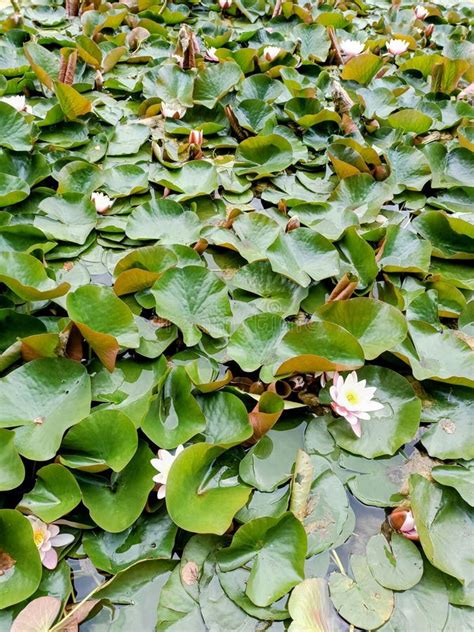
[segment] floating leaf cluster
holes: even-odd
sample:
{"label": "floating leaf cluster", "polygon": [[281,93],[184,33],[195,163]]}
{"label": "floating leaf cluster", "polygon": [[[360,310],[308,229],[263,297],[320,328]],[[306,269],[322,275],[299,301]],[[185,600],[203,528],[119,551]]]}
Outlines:
{"label": "floating leaf cluster", "polygon": [[346,629],[457,632],[474,627],[473,511],[474,259],[474,56],[472,3],[341,0],[126,0],[0,1],[0,629],[13,631],[120,630],[191,632],[333,632]]}

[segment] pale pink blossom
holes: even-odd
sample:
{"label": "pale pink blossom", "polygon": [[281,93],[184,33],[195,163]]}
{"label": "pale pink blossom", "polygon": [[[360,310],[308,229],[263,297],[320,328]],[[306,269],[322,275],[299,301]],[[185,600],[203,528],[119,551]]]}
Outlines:
{"label": "pale pink blossom", "polygon": [[387,49],[390,54],[394,56],[403,54],[408,50],[409,46],[409,42],[403,39],[391,39],[386,45]]}
{"label": "pale pink blossom", "polygon": [[346,39],[341,41],[339,45],[342,53],[347,59],[360,55],[364,51],[365,47],[363,43],[356,40]]}
{"label": "pale pink blossom", "polygon": [[182,106],[178,105],[171,106],[162,101],[161,106],[161,111],[162,115],[166,118],[170,118],[179,119],[183,117],[187,109]]}
{"label": "pale pink blossom", "polygon": [[474,82],[472,82],[458,94],[457,99],[461,99],[468,98],[474,96]]}
{"label": "pale pink blossom", "polygon": [[391,514],[388,520],[393,529],[408,539],[418,541],[419,537],[412,512],[408,510],[397,508]]}
{"label": "pale pink blossom", "polygon": [[429,14],[429,10],[424,7],[421,5],[417,5],[414,10],[415,16],[417,19],[424,20]]}
{"label": "pale pink blossom", "polygon": [[373,400],[376,388],[366,386],[366,379],[358,381],[356,372],[352,371],[345,379],[336,372],[334,373],[333,384],[330,388],[330,395],[332,399],[331,406],[336,413],[342,416],[348,421],[357,437],[361,437],[361,431],[360,420],[370,420],[369,412],[380,410],[384,407],[382,404]]}
{"label": "pale pink blossom", "polygon": [[224,10],[228,9],[232,6],[233,0],[218,0],[218,3],[221,9]]}
{"label": "pale pink blossom", "polygon": [[103,214],[112,207],[114,201],[105,194],[101,192],[93,192],[91,195],[91,199],[95,206],[97,213]]}
{"label": "pale pink blossom", "polygon": [[58,557],[54,547],[62,547],[74,541],[74,536],[71,534],[60,534],[60,528],[55,524],[47,524],[35,516],[26,516],[30,522],[33,530],[33,539],[38,549],[43,566],[51,570],[57,567]]}
{"label": "pale pink blossom", "polygon": [[264,48],[263,52],[263,56],[266,61],[270,62],[274,61],[281,51],[281,48],[280,48],[276,46],[268,46]]}
{"label": "pale pink blossom", "polygon": [[168,451],[163,449],[158,450],[157,458],[151,459],[150,463],[159,473],[153,477],[153,481],[160,484],[157,494],[158,499],[163,499],[166,494],[166,485],[169,472],[173,463],[176,458],[184,449],[183,445],[179,445],[176,449],[174,455]]}
{"label": "pale pink blossom", "polygon": [[11,96],[5,96],[0,98],[0,101],[5,103],[9,105],[15,109],[19,112],[33,113],[30,106],[26,104],[26,100],[24,95],[13,95]]}
{"label": "pale pink blossom", "polygon": [[218,50],[214,47],[210,47],[205,51],[204,58],[208,61],[219,62],[219,58],[216,55],[216,51]]}

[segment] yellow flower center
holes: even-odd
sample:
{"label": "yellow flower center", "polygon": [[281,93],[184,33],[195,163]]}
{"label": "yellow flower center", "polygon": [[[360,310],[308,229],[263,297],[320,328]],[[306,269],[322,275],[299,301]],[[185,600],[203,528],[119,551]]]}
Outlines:
{"label": "yellow flower center", "polygon": [[352,405],[354,405],[358,403],[359,402],[359,398],[357,393],[353,391],[348,391],[346,394],[346,398],[348,402]]}
{"label": "yellow flower center", "polygon": [[34,541],[38,549],[39,548],[42,546],[42,545],[44,541],[44,537],[42,533],[39,531],[34,531]]}

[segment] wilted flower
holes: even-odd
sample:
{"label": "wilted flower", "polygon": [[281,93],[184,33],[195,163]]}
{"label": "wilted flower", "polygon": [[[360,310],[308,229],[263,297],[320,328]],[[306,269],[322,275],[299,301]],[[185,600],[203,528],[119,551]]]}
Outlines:
{"label": "wilted flower", "polygon": [[218,3],[221,9],[224,10],[229,9],[232,5],[233,0],[218,0]]}
{"label": "wilted flower", "polygon": [[179,445],[176,449],[174,456],[169,451],[162,449],[158,450],[158,458],[151,459],[150,463],[159,473],[153,477],[153,481],[160,484],[157,494],[158,499],[163,499],[166,494],[166,484],[169,472],[173,463],[176,458],[184,449],[183,445]]}
{"label": "wilted flower", "polygon": [[60,547],[71,543],[74,539],[73,534],[60,534],[60,528],[55,524],[47,524],[35,516],[26,516],[32,525],[33,533],[33,539],[38,549],[43,566],[51,570],[57,566],[58,560],[58,556],[53,547]]}
{"label": "wilted flower", "polygon": [[23,111],[29,113],[33,112],[30,106],[26,104],[26,100],[24,95],[14,95],[12,96],[5,96],[0,98],[0,101],[5,103],[16,109],[19,113]]}
{"label": "wilted flower", "polygon": [[414,10],[415,16],[417,19],[424,20],[429,14],[429,13],[428,9],[427,9],[421,5],[417,5]]}
{"label": "wilted flower", "polygon": [[179,119],[185,114],[186,110],[183,106],[175,105],[176,106],[171,106],[162,101],[161,106],[161,111],[162,115],[166,118],[170,118]]}
{"label": "wilted flower", "polygon": [[405,40],[401,39],[391,39],[386,45],[387,49],[390,54],[395,56],[403,54],[407,51],[409,46],[409,42]]}
{"label": "wilted flower", "polygon": [[364,51],[365,46],[363,43],[356,40],[345,39],[340,42],[340,47],[341,51],[347,58],[351,58],[360,54]]}
{"label": "wilted flower", "polygon": [[406,509],[396,508],[391,514],[388,519],[390,524],[393,529],[408,539],[418,541],[419,537],[412,512]]}
{"label": "wilted flower", "polygon": [[215,54],[217,49],[214,47],[209,47],[205,52],[204,57],[206,60],[215,62],[219,62],[219,58]]}
{"label": "wilted flower", "polygon": [[198,130],[194,129],[189,134],[189,136],[188,141],[190,145],[193,145],[197,147],[201,147],[203,140],[203,134],[202,130]]}
{"label": "wilted flower", "polygon": [[95,206],[97,213],[103,214],[112,207],[114,201],[105,194],[101,192],[93,192],[91,195],[91,199]]}
{"label": "wilted flower", "polygon": [[345,379],[336,372],[334,373],[333,384],[330,388],[330,395],[332,399],[331,406],[336,413],[344,417],[350,424],[356,436],[361,437],[361,431],[360,420],[369,420],[371,416],[367,413],[382,409],[384,406],[380,403],[373,400],[376,387],[366,387],[366,379],[358,381],[356,372],[354,371]]}
{"label": "wilted flower", "polygon": [[263,56],[266,61],[271,62],[277,57],[281,50],[279,47],[275,46],[268,46],[264,48],[263,52]]}

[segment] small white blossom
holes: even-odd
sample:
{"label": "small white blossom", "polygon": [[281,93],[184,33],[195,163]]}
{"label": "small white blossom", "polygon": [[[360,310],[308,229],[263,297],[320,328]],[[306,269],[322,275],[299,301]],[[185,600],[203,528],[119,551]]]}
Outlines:
{"label": "small white blossom", "polygon": [[405,40],[401,39],[391,39],[386,45],[387,49],[390,54],[395,56],[400,55],[404,53],[408,50],[409,46],[409,42]]}
{"label": "small white blossom", "polygon": [[91,195],[91,199],[95,206],[97,213],[103,214],[112,207],[114,201],[105,194],[101,192],[93,192]]}
{"label": "small white blossom", "polygon": [[414,10],[415,16],[417,19],[424,20],[429,14],[429,10],[424,7],[421,5],[417,5]]}
{"label": "small white blossom", "polygon": [[183,117],[187,109],[179,105],[171,106],[163,102],[161,104],[161,109],[162,115],[166,118],[170,118],[179,119]]}
{"label": "small white blossom", "polygon": [[276,58],[281,51],[280,47],[274,46],[268,46],[264,48],[263,53],[263,57],[264,57],[266,61],[271,62]]}
{"label": "small white blossom", "polygon": [[33,539],[38,549],[43,566],[51,570],[57,566],[58,560],[58,556],[53,547],[59,547],[67,545],[74,541],[74,536],[71,534],[60,534],[60,530],[58,526],[54,524],[47,524],[35,516],[26,516],[31,524],[33,531]]}
{"label": "small white blossom", "polygon": [[366,380],[358,381],[356,372],[354,371],[345,379],[336,372],[334,373],[333,384],[330,388],[330,395],[332,399],[331,406],[336,413],[344,417],[350,424],[356,436],[361,437],[361,431],[360,420],[370,420],[369,412],[380,410],[385,407],[382,404],[373,400],[376,387],[366,387]]}
{"label": "small white blossom", "polygon": [[169,472],[173,463],[176,458],[184,449],[183,445],[179,445],[176,449],[174,456],[169,451],[162,449],[158,450],[158,458],[151,459],[150,463],[159,473],[153,477],[153,481],[160,484],[157,494],[158,499],[163,499],[166,494],[166,484]]}
{"label": "small white blossom", "polygon": [[341,51],[346,57],[351,58],[360,55],[364,50],[365,46],[363,43],[356,40],[347,39],[340,42],[340,47]]}
{"label": "small white blossom", "polygon": [[19,112],[23,112],[32,113],[32,110],[30,106],[26,104],[26,100],[24,95],[15,95],[11,96],[5,96],[0,98],[0,101],[5,103],[16,109]]}

